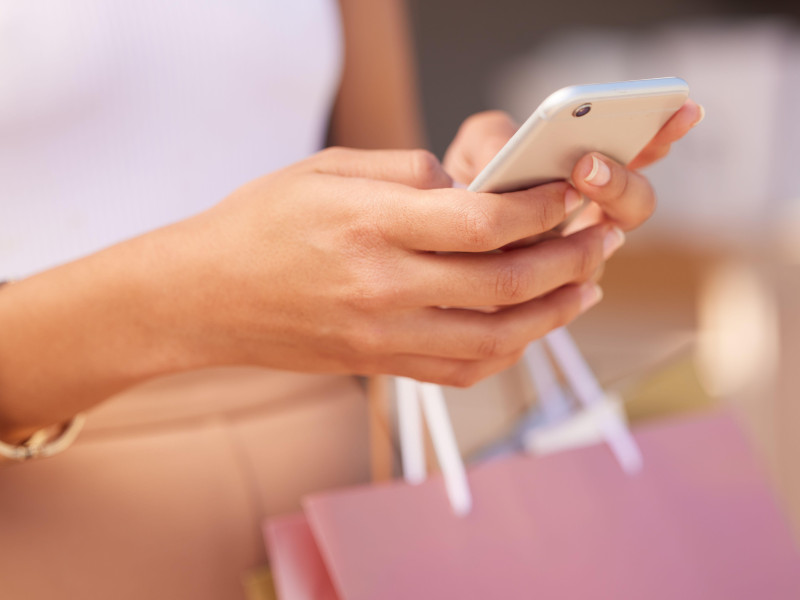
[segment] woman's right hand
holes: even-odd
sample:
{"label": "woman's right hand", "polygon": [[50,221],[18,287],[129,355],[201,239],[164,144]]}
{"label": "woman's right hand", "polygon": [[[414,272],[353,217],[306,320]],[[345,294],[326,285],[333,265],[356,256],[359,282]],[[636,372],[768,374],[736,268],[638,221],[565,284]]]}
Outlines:
{"label": "woman's right hand", "polygon": [[[500,253],[487,253],[514,241],[549,230],[562,221],[575,202],[566,207],[567,183],[556,183],[509,194],[481,194],[450,188],[451,181],[434,156],[424,151],[364,151],[334,148],[245,185],[211,210],[157,233],[161,254],[152,269],[164,278],[159,285],[166,309],[168,329],[201,364],[254,364],[306,372],[391,373],[460,387],[471,384],[516,362],[529,342],[566,323],[600,299],[599,289],[589,280],[621,238],[608,224],[594,227],[572,236]],[[494,314],[464,309],[483,306],[501,306]]]}
{"label": "woman's right hand", "polygon": [[[248,184],[206,212],[0,289],[0,439],[19,442],[43,426],[62,422],[126,388],[159,375],[212,366],[255,365],[298,371],[401,375],[454,386],[467,386],[516,362],[528,342],[565,323],[599,300],[599,290],[590,280],[602,261],[621,241],[620,234],[605,223],[573,235],[499,253],[486,252],[550,229],[579,201],[564,182],[502,195],[474,193],[449,187],[451,182],[434,156],[422,151],[366,151],[331,149]],[[501,307],[492,313],[466,309],[484,306]]]}

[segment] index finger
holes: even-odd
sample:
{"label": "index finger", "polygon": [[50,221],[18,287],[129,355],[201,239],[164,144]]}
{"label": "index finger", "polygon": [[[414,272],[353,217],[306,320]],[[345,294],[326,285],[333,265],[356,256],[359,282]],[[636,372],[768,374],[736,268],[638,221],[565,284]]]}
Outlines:
{"label": "index finger", "polygon": [[705,113],[702,106],[689,99],[684,104],[667,122],[640,153],[627,165],[629,169],[639,169],[649,165],[663,158],[669,151],[672,143],[682,138],[689,131],[703,120]]}
{"label": "index finger", "polygon": [[383,237],[408,250],[447,252],[485,252],[497,249],[517,240],[548,231],[563,221],[567,214],[578,208],[582,203],[580,195],[567,182],[555,182],[526,190],[502,194],[480,193],[457,189],[440,189],[424,191],[396,187],[379,202],[379,224]]}

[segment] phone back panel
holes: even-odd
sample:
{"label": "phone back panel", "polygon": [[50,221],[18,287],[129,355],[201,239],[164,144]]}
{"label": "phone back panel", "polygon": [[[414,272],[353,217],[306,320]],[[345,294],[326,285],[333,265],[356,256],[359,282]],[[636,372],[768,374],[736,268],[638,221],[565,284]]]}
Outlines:
{"label": "phone back panel", "polygon": [[[683,104],[688,96],[688,84],[679,78],[662,78],[636,81],[572,86],[557,91],[545,100],[506,145],[476,178],[468,188],[473,191],[503,192],[526,188],[552,181],[568,179],[577,161],[587,152],[598,151],[625,165],[640,152],[667,121]],[[582,116],[575,116],[576,108],[591,103],[590,110]]]}

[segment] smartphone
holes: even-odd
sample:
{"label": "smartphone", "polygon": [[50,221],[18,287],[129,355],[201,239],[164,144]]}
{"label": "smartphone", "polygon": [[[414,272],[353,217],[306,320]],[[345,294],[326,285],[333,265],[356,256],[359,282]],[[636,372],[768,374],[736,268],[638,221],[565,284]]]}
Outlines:
{"label": "smartphone", "polygon": [[689,94],[688,84],[679,77],[660,78],[599,84],[577,85],[563,88],[550,95],[535,111],[468,187],[471,191],[499,193],[523,189],[558,180],[568,180],[577,161],[589,151],[598,151],[623,164],[629,163],[647,144],[675,112],[683,105]]}

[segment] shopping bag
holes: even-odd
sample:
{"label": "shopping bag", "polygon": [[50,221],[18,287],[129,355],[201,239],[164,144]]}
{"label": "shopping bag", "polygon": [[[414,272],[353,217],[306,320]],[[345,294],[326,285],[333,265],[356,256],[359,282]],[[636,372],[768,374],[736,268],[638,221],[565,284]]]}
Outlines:
{"label": "shopping bag", "polygon": [[[540,457],[514,455],[481,464],[468,470],[473,502],[469,515],[459,517],[451,510],[439,475],[414,486],[401,482],[315,494],[304,501],[304,510],[313,538],[338,595],[342,600],[381,599],[503,598],[614,599],[800,599],[800,558],[786,522],[742,433],[729,415],[713,414],[645,425],[634,432],[646,461],[638,475],[624,474],[603,444]],[[282,599],[315,598],[285,595]]]}
{"label": "shopping bag", "polygon": [[275,587],[278,598],[298,600],[337,600],[339,599],[305,517],[302,513],[270,519],[264,525],[264,538],[267,544]]}

